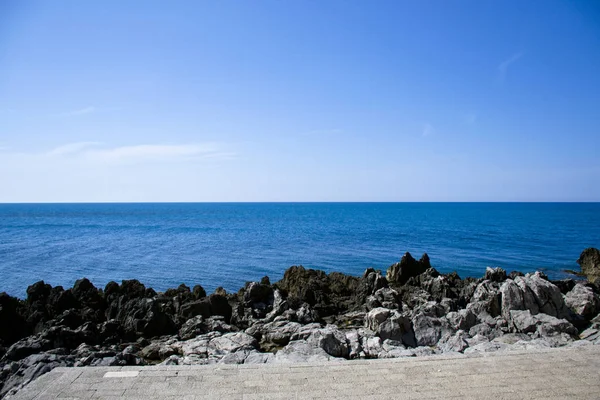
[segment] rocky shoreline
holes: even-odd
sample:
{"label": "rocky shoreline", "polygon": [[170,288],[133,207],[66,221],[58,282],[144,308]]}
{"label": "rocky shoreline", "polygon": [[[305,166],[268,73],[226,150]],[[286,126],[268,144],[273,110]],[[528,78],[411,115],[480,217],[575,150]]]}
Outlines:
{"label": "rocky shoreline", "polygon": [[541,272],[526,274],[488,267],[483,278],[460,278],[456,273],[440,274],[432,267],[426,254],[416,261],[408,252],[383,275],[381,271],[368,269],[359,277],[295,267],[288,268],[281,281],[271,284],[267,276],[259,282],[249,282],[236,294],[219,289],[209,296],[200,285],[190,288],[184,285],[159,293],[135,280],[108,283],[102,291],[86,279],[78,280],[70,290],[38,282],[27,288],[27,299],[21,300],[0,292],[0,398],[9,396],[34,379],[58,366],[103,366],[160,364],[177,365],[223,363],[281,363],[374,358],[408,357],[444,353],[468,353],[600,344],[600,250],[591,248],[584,250],[578,261],[587,280],[568,279],[551,281]]}

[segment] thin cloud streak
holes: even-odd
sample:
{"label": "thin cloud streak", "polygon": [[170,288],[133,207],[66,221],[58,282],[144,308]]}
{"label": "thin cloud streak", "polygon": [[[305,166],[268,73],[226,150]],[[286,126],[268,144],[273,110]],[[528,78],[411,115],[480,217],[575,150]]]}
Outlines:
{"label": "thin cloud streak", "polygon": [[183,159],[204,158],[202,157],[213,156],[220,153],[217,145],[211,144],[196,144],[174,145],[153,145],[146,144],[142,145],[124,146],[110,149],[96,149],[86,152],[86,157],[97,160],[123,162],[121,161],[148,160]]}
{"label": "thin cloud streak", "polygon": [[60,156],[79,153],[84,150],[90,147],[102,145],[100,142],[78,142],[59,146],[46,153],[49,156]]}
{"label": "thin cloud streak", "polygon": [[512,55],[507,59],[499,64],[497,68],[500,75],[500,79],[503,80],[505,79],[508,72],[509,67],[514,63],[520,59],[524,54],[524,52],[519,52]]}
{"label": "thin cloud streak", "polygon": [[216,143],[186,144],[146,144],[112,147],[106,147],[100,142],[89,141],[64,144],[46,152],[34,154],[20,153],[24,155],[41,156],[45,158],[71,160],[78,159],[84,161],[98,163],[127,163],[182,160],[216,159],[229,160],[237,157],[237,153],[223,150],[222,146]]}
{"label": "thin cloud streak", "polygon": [[62,113],[56,114],[55,115],[59,117],[67,117],[78,116],[93,113],[97,111],[97,108],[93,106],[89,106],[87,107]]}
{"label": "thin cloud streak", "polygon": [[[238,154],[224,149],[222,144],[212,142],[187,144],[144,144],[112,147],[106,146],[100,142],[88,141],[86,142],[77,142],[61,145],[47,151],[35,152],[9,152],[7,156],[25,157],[42,162],[75,161],[93,163],[124,163],[147,162],[174,161],[178,160],[189,161],[204,159],[221,160],[229,160],[237,158]],[[0,151],[10,149],[0,143]]]}

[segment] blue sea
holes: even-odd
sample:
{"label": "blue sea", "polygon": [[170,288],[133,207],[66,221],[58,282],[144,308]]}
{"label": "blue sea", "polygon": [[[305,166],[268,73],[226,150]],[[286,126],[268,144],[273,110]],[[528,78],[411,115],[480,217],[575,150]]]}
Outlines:
{"label": "blue sea", "polygon": [[86,277],[101,288],[110,280],[136,279],[159,291],[184,283],[190,286],[200,284],[210,291],[221,285],[229,291],[236,291],[246,282],[267,275],[274,281],[280,279],[287,268],[295,265],[359,275],[369,266],[384,270],[408,251],[418,259],[424,251],[429,254],[433,266],[441,272],[457,271],[461,277],[482,276],[487,266],[500,266],[508,270],[533,271],[541,268],[552,278],[566,277],[565,269],[579,269],[575,261],[583,249],[591,246],[600,247],[600,203],[145,203],[141,204],[0,204],[0,290],[24,298],[27,286],[39,280],[69,288],[79,278]]}

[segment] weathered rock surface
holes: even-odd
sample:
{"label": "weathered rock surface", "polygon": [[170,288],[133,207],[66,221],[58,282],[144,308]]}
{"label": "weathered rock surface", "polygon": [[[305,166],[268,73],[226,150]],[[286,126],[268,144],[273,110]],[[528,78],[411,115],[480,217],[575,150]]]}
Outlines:
{"label": "weathered rock surface", "polygon": [[559,318],[567,318],[571,315],[559,288],[550,282],[541,273],[537,272],[535,273],[517,277],[513,280],[509,279],[504,282],[500,290],[502,302],[501,306],[502,310],[502,315],[506,320],[510,320],[510,312],[513,310],[528,310],[533,314],[542,313]]}
{"label": "weathered rock surface", "polygon": [[564,297],[566,305],[574,314],[578,315],[584,319],[588,320],[597,315],[600,310],[600,298],[594,292],[592,288],[581,283],[577,283]]}
{"label": "weathered rock surface", "polygon": [[[500,268],[487,268],[483,277],[461,279],[456,273],[441,274],[432,267],[426,253],[418,262],[407,252],[399,262],[389,267],[385,278],[380,271],[370,268],[360,277],[312,270],[297,266],[289,268],[281,281],[272,284],[267,276],[259,282],[249,282],[237,293],[228,294],[221,288],[208,295],[199,284],[190,289],[186,284],[159,294],[135,280],[111,282],[101,291],[86,279],[78,280],[70,290],[38,282],[28,288],[25,301],[0,293],[0,397],[17,390],[31,380],[57,366],[95,366],[161,364],[171,365],[277,363],[328,361],[363,358],[413,357],[426,355],[519,350],[600,344],[600,303],[598,286],[590,282],[569,279],[550,281],[541,273],[508,273]],[[578,261],[592,277],[597,261],[597,249],[586,249]]]}
{"label": "weathered rock surface", "polygon": [[577,261],[581,268],[582,273],[587,277],[588,281],[593,283],[597,282],[600,278],[600,251],[596,248],[586,248],[580,255]]}
{"label": "weathered rock surface", "polygon": [[408,252],[405,253],[400,262],[394,264],[388,268],[386,276],[388,281],[397,283],[402,285],[408,281],[411,277],[415,277],[423,273],[431,267],[429,258],[427,254],[424,254],[419,261],[415,260]]}

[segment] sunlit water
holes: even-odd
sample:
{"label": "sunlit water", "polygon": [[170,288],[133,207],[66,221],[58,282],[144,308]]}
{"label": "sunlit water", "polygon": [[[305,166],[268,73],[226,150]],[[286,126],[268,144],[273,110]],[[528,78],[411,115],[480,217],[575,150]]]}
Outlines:
{"label": "sunlit water", "polygon": [[200,284],[210,291],[220,285],[229,290],[238,290],[245,282],[269,275],[273,281],[280,278],[291,264],[359,275],[369,266],[384,270],[409,250],[417,259],[424,251],[429,254],[433,266],[441,272],[457,271],[460,276],[482,276],[486,266],[501,266],[508,270],[530,271],[541,268],[553,278],[564,277],[563,269],[579,269],[575,261],[583,249],[591,246],[600,247],[600,203],[278,203],[244,204],[226,203],[164,204],[0,204],[0,290],[23,297],[27,286],[41,278],[52,285],[71,286],[77,278],[86,277],[101,288],[109,281],[135,278],[159,291],[185,283],[189,285]]}

